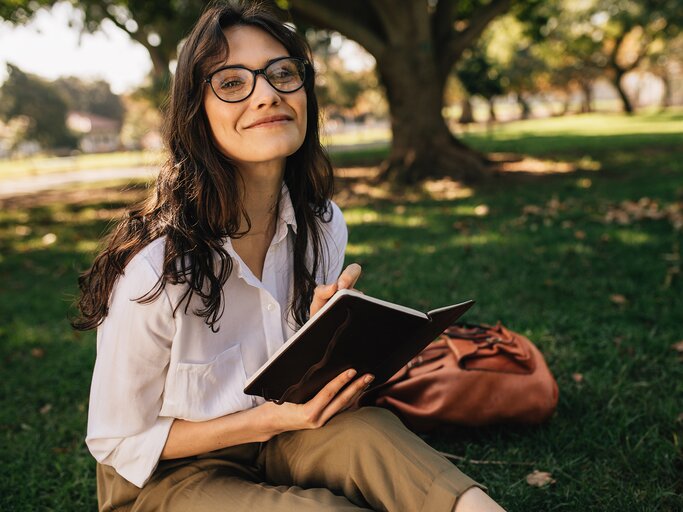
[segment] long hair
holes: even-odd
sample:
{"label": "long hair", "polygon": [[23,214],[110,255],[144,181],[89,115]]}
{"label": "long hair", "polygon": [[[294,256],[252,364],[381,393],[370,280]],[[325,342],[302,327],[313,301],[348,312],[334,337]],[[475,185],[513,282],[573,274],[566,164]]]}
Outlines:
{"label": "long hair", "polygon": [[[207,8],[195,25],[180,51],[164,125],[164,139],[169,157],[160,170],[154,191],[146,200],[130,208],[105,241],[106,247],[95,259],[91,267],[78,278],[81,294],[77,304],[81,316],[71,321],[73,328],[85,330],[97,327],[106,316],[113,286],[127,264],[141,249],[159,237],[165,237],[165,254],[162,274],[153,288],[137,300],[144,304],[156,299],[167,284],[187,284],[173,313],[183,304],[186,315],[192,298],[196,293],[204,306],[194,311],[215,332],[226,304],[222,289],[233,269],[232,259],[223,246],[226,237],[238,238],[249,231],[251,224],[240,198],[239,175],[234,163],[218,149],[213,139],[203,106],[204,78],[212,68],[226,60],[230,48],[223,30],[234,25],[246,25],[260,28],[280,42],[291,56],[311,60],[311,50],[305,40],[257,2],[245,2],[241,5],[214,3]],[[312,66],[307,66],[305,88],[307,103],[307,130],[302,146],[286,159],[284,180],[289,190],[295,214],[297,229],[294,245],[292,302],[287,306],[299,326],[307,320],[318,270],[327,266],[320,222],[329,222],[332,210],[329,203],[333,190],[332,166],[319,140],[319,110],[314,90],[314,72]],[[238,232],[241,214],[247,220],[247,231]]]}

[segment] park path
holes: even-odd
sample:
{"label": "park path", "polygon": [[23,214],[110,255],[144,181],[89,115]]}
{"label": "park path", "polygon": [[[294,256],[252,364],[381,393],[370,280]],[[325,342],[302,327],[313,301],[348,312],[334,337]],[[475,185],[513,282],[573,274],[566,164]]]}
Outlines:
{"label": "park path", "polygon": [[53,173],[0,180],[0,199],[8,198],[37,193],[49,190],[65,189],[74,185],[81,184],[115,180],[128,179],[153,178],[158,171],[159,166],[140,166],[136,167],[104,168]]}

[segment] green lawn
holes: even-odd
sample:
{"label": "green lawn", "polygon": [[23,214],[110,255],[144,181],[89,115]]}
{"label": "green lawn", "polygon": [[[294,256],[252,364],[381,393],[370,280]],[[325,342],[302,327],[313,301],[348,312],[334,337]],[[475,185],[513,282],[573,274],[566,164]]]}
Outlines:
{"label": "green lawn", "polygon": [[[500,426],[477,429],[451,429],[429,436],[427,441],[439,449],[489,464],[463,462],[461,468],[487,485],[492,495],[510,511],[683,511],[683,356],[671,347],[683,339],[683,278],[681,271],[683,196],[683,113],[635,116],[598,115],[505,124],[491,133],[473,132],[465,137],[470,144],[485,151],[526,153],[544,160],[567,162],[577,171],[550,175],[507,174],[468,188],[459,188],[453,199],[433,198],[362,201],[362,196],[344,210],[351,234],[347,260],[362,263],[365,272],[358,286],[368,293],[422,309],[474,297],[478,303],[465,319],[492,323],[498,320],[530,337],[542,349],[561,389],[557,413],[548,424],[533,428]],[[136,190],[128,190],[126,198],[111,192],[89,191],[78,201],[49,203],[31,207],[5,205],[0,214],[0,355],[2,406],[0,410],[0,510],[93,510],[95,506],[94,464],[84,445],[89,380],[95,355],[94,333],[80,335],[69,329],[65,314],[75,293],[77,271],[89,265],[97,241]],[[542,488],[530,487],[524,478],[535,469],[551,472],[555,482]]]}

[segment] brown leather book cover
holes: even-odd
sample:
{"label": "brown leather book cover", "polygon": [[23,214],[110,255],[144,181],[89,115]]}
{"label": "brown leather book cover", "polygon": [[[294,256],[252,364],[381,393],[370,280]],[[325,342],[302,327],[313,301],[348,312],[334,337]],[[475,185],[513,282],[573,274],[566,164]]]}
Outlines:
{"label": "brown leather book cover", "polygon": [[341,290],[334,295],[323,308],[299,329],[245,384],[244,393],[252,395],[258,395],[272,401],[281,402],[305,403],[318,393],[327,383],[347,369],[354,368],[359,376],[365,373],[376,375],[372,387],[379,385],[387,380],[470,308],[475,303],[471,300],[425,313],[365,295],[354,290]]}

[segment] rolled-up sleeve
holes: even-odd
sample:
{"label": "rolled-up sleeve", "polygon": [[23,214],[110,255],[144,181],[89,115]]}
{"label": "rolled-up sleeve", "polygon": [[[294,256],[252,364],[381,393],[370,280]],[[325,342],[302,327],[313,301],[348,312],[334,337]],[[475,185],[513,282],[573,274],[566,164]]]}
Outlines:
{"label": "rolled-up sleeve", "polygon": [[101,463],[111,466],[123,477],[140,488],[145,484],[156,467],[174,418],[159,416],[163,399],[164,385],[170,359],[171,345],[175,330],[171,304],[164,290],[152,303],[142,304],[135,300],[147,294],[156,285],[158,274],[144,255],[138,254],[129,264],[115,285],[110,299],[108,315],[97,330],[97,356],[91,385],[86,443],[93,456]]}

